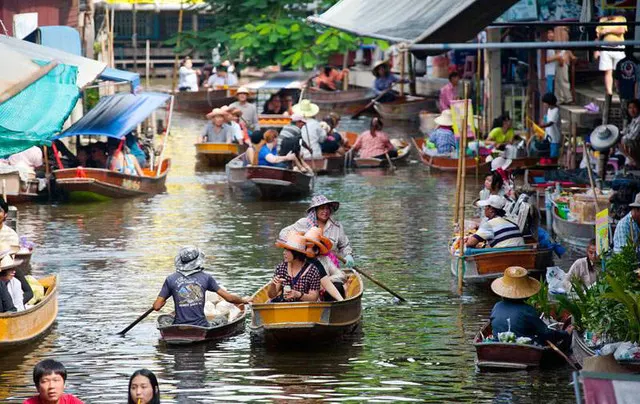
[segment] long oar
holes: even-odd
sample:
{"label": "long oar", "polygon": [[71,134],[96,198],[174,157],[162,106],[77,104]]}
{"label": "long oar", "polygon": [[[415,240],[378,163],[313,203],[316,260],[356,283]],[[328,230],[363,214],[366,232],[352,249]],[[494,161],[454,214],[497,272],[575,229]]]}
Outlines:
{"label": "long oar", "polygon": [[[360,268],[354,266],[353,269],[363,275],[371,281],[397,298],[402,302],[406,302],[406,299],[401,296],[376,279],[370,274],[366,271]],[[337,257],[341,262],[346,263],[346,260],[341,256],[337,254]]]}
{"label": "long oar", "polygon": [[154,310],[153,307],[152,307],[147,310],[147,311],[137,318],[137,319],[124,329],[117,334],[123,336],[141,321],[145,318]]}
{"label": "long oar", "polygon": [[573,368],[573,369],[578,371],[582,369],[581,365],[579,363],[575,362],[574,362],[563,352],[555,345],[551,342],[547,340],[547,344]]}
{"label": "long oar", "polygon": [[375,102],[379,100],[379,99],[390,91],[392,90],[392,86],[391,86],[385,90],[376,97],[364,107],[359,110],[353,115],[352,114],[351,119],[357,119],[358,117],[372,106],[373,106]]}

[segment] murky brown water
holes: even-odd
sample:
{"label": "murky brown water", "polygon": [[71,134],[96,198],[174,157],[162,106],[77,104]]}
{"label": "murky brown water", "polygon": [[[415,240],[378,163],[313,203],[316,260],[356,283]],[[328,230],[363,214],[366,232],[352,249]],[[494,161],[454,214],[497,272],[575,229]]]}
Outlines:
{"label": "murky brown water", "polygon": [[[31,377],[32,367],[41,359],[51,357],[63,361],[69,370],[68,390],[90,403],[126,401],[128,376],[141,366],[153,370],[161,380],[162,402],[311,401],[315,400],[362,402],[403,401],[497,403],[575,403],[568,368],[542,372],[476,373],[471,341],[497,299],[486,289],[468,288],[462,297],[455,295],[446,245],[451,230],[455,176],[437,176],[415,162],[392,173],[374,170],[318,179],[316,190],[342,202],[338,217],[345,225],[356,252],[357,262],[411,302],[397,306],[388,294],[367,281],[364,302],[363,334],[323,350],[302,346],[298,350],[275,351],[252,345],[247,334],[216,344],[171,349],[160,342],[154,314],[123,337],[113,335],[150,307],[166,276],[173,271],[173,256],[182,244],[197,244],[207,252],[212,273],[225,287],[242,294],[250,294],[266,282],[282,253],[272,245],[280,229],[301,217],[309,201],[272,203],[236,200],[228,192],[223,171],[196,172],[193,142],[202,122],[178,114],[168,151],[174,164],[167,182],[167,192],[150,198],[83,205],[33,205],[20,207],[20,231],[38,244],[33,260],[34,275],[54,273],[61,275],[58,322],[43,340],[0,356],[0,401],[17,403],[34,392]],[[469,191],[469,202],[478,192]]]}

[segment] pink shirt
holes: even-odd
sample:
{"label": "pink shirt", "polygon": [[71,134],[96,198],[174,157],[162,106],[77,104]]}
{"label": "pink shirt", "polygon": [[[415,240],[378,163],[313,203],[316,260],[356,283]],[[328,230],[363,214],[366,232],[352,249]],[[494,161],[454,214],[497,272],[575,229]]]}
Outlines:
{"label": "pink shirt", "polygon": [[388,137],[384,132],[378,131],[375,136],[371,135],[370,131],[364,131],[357,139],[353,147],[354,151],[359,151],[359,158],[367,158],[374,157],[385,154],[389,151],[394,149],[394,147],[391,143]]}
{"label": "pink shirt", "polygon": [[451,102],[457,98],[457,89],[453,86],[451,82],[450,82],[440,89],[440,95],[439,100],[440,112],[450,109]]}
{"label": "pink shirt", "polygon": [[[76,397],[70,394],[63,394],[60,398],[58,402],[60,404],[83,404],[85,403]],[[24,401],[23,404],[40,404],[42,403],[38,394]]]}

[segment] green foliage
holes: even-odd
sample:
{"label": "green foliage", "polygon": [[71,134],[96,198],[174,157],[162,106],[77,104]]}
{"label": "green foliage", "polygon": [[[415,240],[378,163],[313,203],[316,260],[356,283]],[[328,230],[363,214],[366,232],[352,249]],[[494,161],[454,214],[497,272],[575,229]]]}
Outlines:
{"label": "green foliage", "polygon": [[247,64],[261,67],[269,65],[278,64],[296,69],[311,69],[317,65],[325,63],[332,54],[355,50],[360,43],[377,44],[384,49],[389,46],[383,41],[358,38],[344,32],[331,28],[326,28],[309,24],[305,19],[316,11],[320,12],[334,4],[337,0],[327,0],[321,1],[317,10],[313,9],[317,2],[313,0],[207,0],[213,11],[215,21],[213,26],[204,27],[198,32],[189,31],[181,33],[178,47],[178,35],[170,39],[165,43],[176,46],[175,52],[182,54],[194,51],[201,51],[207,54],[220,43],[222,45],[221,58],[236,60],[240,58]]}
{"label": "green foliage", "polygon": [[541,287],[538,293],[527,300],[528,304],[536,308],[537,311],[544,314],[545,318],[550,318],[552,313],[555,309],[554,305],[550,302],[549,297],[548,289],[548,285],[544,279],[541,283]]}

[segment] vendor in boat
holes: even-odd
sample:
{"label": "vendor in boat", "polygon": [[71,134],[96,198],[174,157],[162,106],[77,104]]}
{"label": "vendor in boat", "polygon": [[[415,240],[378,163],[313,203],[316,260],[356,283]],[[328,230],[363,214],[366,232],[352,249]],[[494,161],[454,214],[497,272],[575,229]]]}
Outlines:
{"label": "vendor in boat", "polygon": [[509,114],[505,113],[500,116],[494,120],[493,127],[485,141],[486,144],[492,145],[499,149],[503,150],[505,145],[512,143],[514,136],[514,131],[512,125],[512,121]]}
{"label": "vendor in boat", "polygon": [[439,103],[440,111],[442,112],[450,109],[451,105],[454,100],[458,99],[458,91],[457,87],[460,80],[460,76],[458,72],[455,71],[449,74],[449,82],[444,86],[440,89],[439,98]]}
{"label": "vendor in boat", "polygon": [[67,378],[67,371],[63,364],[53,359],[46,359],[36,364],[33,370],[33,380],[38,394],[24,401],[23,404],[83,404],[83,402],[72,394],[64,393],[65,386]]}
{"label": "vendor in boat", "polygon": [[142,368],[136,371],[132,374],[129,380],[128,399],[127,404],[160,404],[160,392],[158,380],[154,373],[147,369]]}
{"label": "vendor in boat", "polygon": [[210,327],[204,312],[205,299],[206,291],[211,291],[216,293],[226,301],[235,304],[242,304],[250,302],[250,297],[240,297],[219,287],[215,279],[210,275],[204,272],[205,255],[199,248],[192,246],[185,246],[180,249],[174,260],[176,272],[167,277],[157,298],[153,305],[153,310],[158,311],[163,307],[169,297],[174,297],[175,317],[174,324],[183,324]]}
{"label": "vendor in boat", "polygon": [[628,205],[630,209],[629,213],[622,218],[616,226],[613,239],[613,249],[614,253],[620,253],[625,246],[629,245],[633,246],[636,251],[640,251],[640,193],[636,194],[634,202]]}
{"label": "vendor in boat", "polygon": [[292,163],[297,160],[293,151],[289,151],[286,155],[282,156],[278,155],[277,144],[277,139],[278,135],[276,131],[271,129],[264,132],[263,139],[257,146],[258,154],[258,165],[285,168],[290,168],[288,163]]}
{"label": "vendor in boat", "polygon": [[484,208],[484,214],[488,220],[480,225],[476,233],[466,239],[465,246],[471,248],[477,248],[480,243],[485,243],[487,247],[495,248],[516,247],[525,245],[524,239],[518,226],[510,221],[504,218],[505,214],[504,208],[506,204],[506,199],[498,195],[492,195],[486,200],[477,202],[477,205]]}
{"label": "vendor in boat", "polygon": [[[353,256],[353,251],[349,239],[346,234],[343,225],[333,217],[335,212],[339,209],[340,204],[338,201],[330,200],[325,195],[317,195],[312,198],[311,204],[307,210],[307,215],[297,221],[293,224],[281,230],[279,237],[284,238],[290,232],[306,233],[310,229],[315,226],[321,228],[323,232],[323,236],[328,238],[331,242],[335,251],[346,259],[346,267],[353,267],[355,263]],[[335,255],[333,252],[327,253]]]}
{"label": "vendor in boat", "polygon": [[245,87],[241,87],[237,89],[236,96],[237,100],[228,106],[231,108],[235,108],[242,111],[241,120],[246,123],[248,130],[251,131],[257,130],[260,128],[258,115],[256,107],[254,104],[248,102],[249,90]]}
{"label": "vendor in boat", "polygon": [[379,97],[377,101],[382,103],[394,101],[398,96],[398,92],[391,90],[392,86],[399,81],[398,77],[391,73],[391,69],[387,60],[375,62],[372,70],[373,74],[376,77],[373,88]]}
{"label": "vendor in boat", "polygon": [[179,70],[179,80],[178,87],[179,91],[198,92],[198,77],[200,74],[200,70],[194,70],[191,58],[187,56],[182,63],[182,65]]}
{"label": "vendor in boat", "polygon": [[108,166],[110,170],[123,174],[136,176],[144,176],[144,173],[137,160],[124,144],[124,139],[110,138],[109,136],[107,145],[109,152]]}
{"label": "vendor in boat", "polygon": [[272,94],[268,101],[264,105],[263,109],[262,114],[273,115],[281,115],[289,112],[285,109],[282,105],[281,99],[279,94]]}
{"label": "vendor in boat", "polygon": [[523,337],[531,338],[537,345],[546,346],[548,341],[556,345],[563,350],[569,350],[571,343],[572,326],[568,327],[566,331],[558,331],[548,328],[534,308],[526,303],[525,300],[537,294],[540,289],[540,282],[528,276],[528,271],[521,267],[509,267],[505,271],[503,276],[493,281],[491,285],[491,290],[503,299],[494,305],[491,314],[491,324],[493,335],[497,339],[498,334],[509,331],[514,333],[516,338]]}
{"label": "vendor in boat", "polygon": [[311,150],[303,149],[303,155],[306,158],[322,158],[322,152],[321,143],[326,140],[327,135],[320,125],[320,122],[315,118],[319,111],[319,107],[308,100],[304,99],[299,103],[293,106],[293,116],[303,116],[305,124],[300,128],[302,139],[304,140]]}
{"label": "vendor in boat", "polygon": [[283,249],[283,262],[277,265],[272,280],[268,286],[267,293],[272,302],[286,302],[301,301],[314,302],[318,300],[320,288],[320,275],[317,267],[307,259],[306,239],[298,233],[292,231],[284,239],[280,238],[277,240],[275,245]]}
{"label": "vendor in boat", "polygon": [[591,239],[586,249],[587,256],[579,259],[574,262],[565,276],[565,290],[570,290],[571,286],[571,282],[577,281],[586,287],[589,287],[596,282],[599,270],[595,265],[597,265],[599,261],[597,254],[596,241],[595,239]]}
{"label": "vendor in boat", "polygon": [[[444,110],[439,116],[434,119],[434,121],[438,126],[429,135],[429,140],[435,147],[437,155],[449,155],[457,149],[457,144],[453,129],[453,122],[452,115],[450,110]],[[427,146],[425,153],[430,154],[430,150]],[[425,142],[425,146],[429,143]]]}
{"label": "vendor in boat", "polygon": [[338,263],[336,257],[330,252],[332,248],[333,244],[327,237],[325,237],[321,228],[314,226],[309,229],[304,235],[307,248],[306,253],[308,258],[318,269],[321,277],[320,281],[322,288],[319,293],[322,301],[342,301],[346,296],[345,287],[345,283],[347,279],[346,274],[338,268]]}
{"label": "vendor in boat", "polygon": [[390,141],[386,133],[382,131],[383,127],[383,123],[381,119],[377,117],[372,118],[369,130],[362,133],[357,139],[352,148],[354,152],[358,152],[359,158],[371,158],[386,159],[387,156],[391,158],[398,157],[398,152]]}
{"label": "vendor in boat", "polygon": [[490,161],[491,165],[491,172],[500,175],[503,181],[503,188],[502,195],[508,198],[514,199],[514,182],[512,174],[508,169],[512,163],[512,159],[506,159],[502,156],[498,156]]}
{"label": "vendor in boat", "polygon": [[233,130],[231,126],[225,124],[226,112],[220,108],[216,108],[206,115],[206,117],[209,121],[205,127],[201,141],[207,143],[232,143],[234,139]]}
{"label": "vendor in boat", "polygon": [[339,71],[330,65],[326,65],[323,69],[314,80],[316,87],[323,90],[330,91],[335,91],[338,89],[338,85],[344,80],[346,75],[348,74],[349,70],[345,68],[341,71]]}

